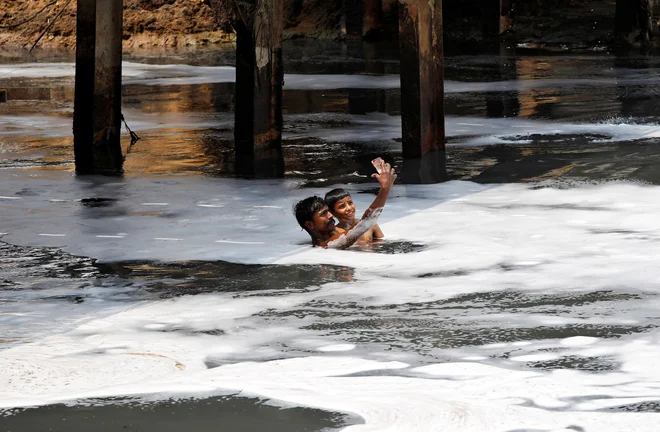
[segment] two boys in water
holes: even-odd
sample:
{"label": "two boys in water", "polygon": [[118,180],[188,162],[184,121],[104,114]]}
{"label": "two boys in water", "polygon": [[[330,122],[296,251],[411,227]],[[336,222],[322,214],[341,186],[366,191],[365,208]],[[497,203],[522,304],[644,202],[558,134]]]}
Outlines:
{"label": "two boys in water", "polygon": [[[395,170],[381,159],[377,158],[372,162],[378,172],[371,175],[379,181],[380,190],[373,203],[369,206],[360,219],[356,219],[356,210],[350,194],[342,189],[335,189],[326,194],[325,199],[315,196],[307,198],[297,203],[294,207],[294,212],[299,225],[310,235],[315,246],[344,249],[357,242],[367,243],[384,236],[377,224],[377,220],[382,211],[396,177]],[[339,220],[339,224],[335,224],[335,217]]]}

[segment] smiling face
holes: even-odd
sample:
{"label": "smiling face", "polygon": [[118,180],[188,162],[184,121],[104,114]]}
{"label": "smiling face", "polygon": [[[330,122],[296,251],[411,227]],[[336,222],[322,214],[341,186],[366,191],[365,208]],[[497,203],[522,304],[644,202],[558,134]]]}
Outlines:
{"label": "smiling face", "polygon": [[355,217],[355,206],[351,196],[348,196],[336,202],[333,209],[333,213],[336,217],[342,221],[352,222]]}
{"label": "smiling face", "polygon": [[321,235],[328,235],[334,231],[335,227],[335,223],[334,218],[332,214],[327,206],[323,206],[319,211],[314,213],[312,220],[305,222],[305,226],[307,227],[309,231],[315,232]]}

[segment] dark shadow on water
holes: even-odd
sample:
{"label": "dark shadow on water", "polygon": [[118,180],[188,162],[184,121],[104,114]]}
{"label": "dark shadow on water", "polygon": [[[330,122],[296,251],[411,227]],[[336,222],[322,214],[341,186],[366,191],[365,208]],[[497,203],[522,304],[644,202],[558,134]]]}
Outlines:
{"label": "dark shadow on water", "polygon": [[327,431],[339,430],[353,424],[364,424],[363,420],[356,416],[302,407],[283,408],[269,403],[269,401],[255,398],[225,396],[202,399],[192,399],[177,401],[165,401],[146,404],[131,400],[113,399],[91,400],[82,405],[68,406],[60,404],[35,408],[11,410],[14,414],[1,417],[2,432],[46,431],[59,432],[117,432],[122,431],[167,432],[247,431],[293,432]]}
{"label": "dark shadow on water", "polygon": [[327,265],[249,265],[224,262],[193,261],[179,262],[161,262],[136,261],[101,264],[96,264],[102,275],[115,275],[141,285],[149,292],[161,298],[168,298],[184,295],[191,295],[215,292],[229,292],[244,296],[251,295],[270,296],[285,295],[296,291],[314,289],[322,284],[339,281],[348,282],[353,280],[353,269],[346,267]]}

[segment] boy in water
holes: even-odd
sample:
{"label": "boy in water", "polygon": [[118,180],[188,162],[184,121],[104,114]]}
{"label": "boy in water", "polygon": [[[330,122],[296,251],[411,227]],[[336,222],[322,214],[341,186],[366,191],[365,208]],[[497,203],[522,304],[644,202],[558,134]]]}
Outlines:
{"label": "boy in water", "polygon": [[[349,192],[340,188],[332,190],[326,194],[324,199],[330,211],[339,221],[337,225],[338,229],[348,230],[360,221],[355,218],[356,210],[355,205]],[[371,229],[361,236],[357,242],[361,244],[371,243],[374,239],[380,239],[384,237],[383,232],[376,223]]]}
{"label": "boy in water", "polygon": [[379,192],[375,199],[363,215],[361,220],[346,230],[336,227],[333,216],[324,200],[316,196],[307,198],[297,203],[294,207],[294,212],[299,225],[311,236],[313,244],[317,246],[342,249],[347,248],[356,242],[374,227],[384,207],[393,183],[397,176],[389,164],[384,164],[378,174],[371,175],[377,179],[381,187]]}

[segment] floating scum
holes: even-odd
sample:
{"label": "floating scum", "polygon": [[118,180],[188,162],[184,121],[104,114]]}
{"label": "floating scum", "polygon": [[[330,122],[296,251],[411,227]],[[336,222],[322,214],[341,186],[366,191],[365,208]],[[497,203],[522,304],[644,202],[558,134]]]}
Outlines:
{"label": "floating scum", "polygon": [[[142,292],[139,285],[116,288],[83,287],[75,290],[81,297],[93,289],[93,298],[69,307],[32,310],[31,302],[16,302],[2,314],[2,326],[20,330],[14,337],[31,341],[0,350],[0,406],[6,409],[104,397],[135,395],[149,400],[239,392],[327,410],[354,413],[366,421],[346,430],[447,430],[582,429],[653,431],[659,418],[651,408],[660,394],[658,317],[660,309],[656,256],[660,253],[660,224],[654,216],[660,209],[660,187],[630,183],[574,184],[570,189],[520,184],[482,186],[467,182],[395,186],[380,221],[389,240],[424,244],[418,252],[389,254],[313,249],[291,215],[291,203],[318,190],[298,190],[294,181],[258,181],[180,177],[113,180],[90,187],[64,173],[44,172],[35,175],[15,170],[0,186],[3,240],[13,244],[58,246],[73,254],[95,257],[103,261],[134,260],[146,261],[221,260],[237,263],[326,266],[330,264],[353,268],[353,277],[304,289],[290,288],[286,280],[274,279],[260,291],[248,293],[213,292],[159,300],[130,293]],[[118,199],[106,206],[86,207],[80,203],[90,192]],[[350,189],[359,209],[367,206],[372,195],[359,193],[366,185]],[[49,288],[45,284],[35,295],[47,295]]]}

